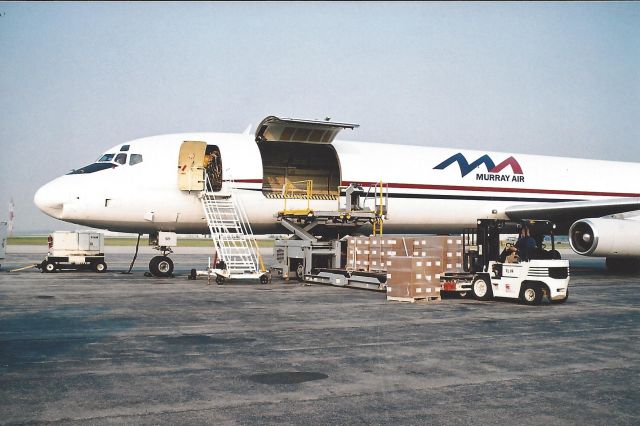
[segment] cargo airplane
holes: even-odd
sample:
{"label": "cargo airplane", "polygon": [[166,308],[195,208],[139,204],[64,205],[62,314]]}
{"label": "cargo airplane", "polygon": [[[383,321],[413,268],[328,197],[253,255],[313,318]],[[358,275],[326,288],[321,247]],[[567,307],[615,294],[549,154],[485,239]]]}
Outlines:
{"label": "cargo airplane", "polygon": [[386,189],[388,213],[384,225],[385,233],[459,233],[466,227],[473,227],[479,218],[528,219],[546,219],[557,223],[559,233],[568,234],[572,249],[580,255],[606,257],[608,269],[621,271],[637,268],[640,251],[640,195],[637,187],[640,177],[640,164],[569,158],[337,140],[336,136],[341,130],[357,128],[355,124],[287,119],[270,116],[262,121],[254,134],[204,133],[171,134],[138,139],[117,145],[106,151],[94,162],[46,183],[35,193],[34,202],[47,215],[68,222],[112,231],[153,234],[161,231],[177,233],[208,233],[208,226],[199,197],[206,161],[213,161],[219,190],[231,175],[235,192],[244,205],[249,222],[255,233],[279,233],[284,232],[274,215],[282,208],[285,182],[312,181],[311,210],[335,209],[337,200],[344,194],[340,188],[353,183],[370,186],[382,181]]}

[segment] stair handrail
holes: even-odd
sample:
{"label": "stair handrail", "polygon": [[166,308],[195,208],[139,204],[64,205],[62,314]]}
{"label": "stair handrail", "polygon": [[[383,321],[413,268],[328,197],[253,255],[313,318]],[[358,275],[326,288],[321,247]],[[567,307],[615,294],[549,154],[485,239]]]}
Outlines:
{"label": "stair handrail", "polygon": [[260,257],[259,250],[247,213],[237,188],[235,180],[234,180],[230,169],[225,169],[226,181],[230,188],[231,198],[239,217],[239,222],[244,238],[245,242],[247,242],[250,249],[251,259],[256,271],[264,271],[265,269]]}

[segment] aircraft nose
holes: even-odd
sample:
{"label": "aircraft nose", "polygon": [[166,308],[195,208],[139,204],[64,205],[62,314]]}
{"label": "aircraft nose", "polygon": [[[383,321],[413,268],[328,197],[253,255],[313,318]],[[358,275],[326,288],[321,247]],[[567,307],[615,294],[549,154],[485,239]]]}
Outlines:
{"label": "aircraft nose", "polygon": [[62,212],[64,202],[62,193],[56,189],[57,185],[55,180],[44,185],[37,190],[34,196],[34,203],[41,211],[50,216],[55,218],[59,218]]}

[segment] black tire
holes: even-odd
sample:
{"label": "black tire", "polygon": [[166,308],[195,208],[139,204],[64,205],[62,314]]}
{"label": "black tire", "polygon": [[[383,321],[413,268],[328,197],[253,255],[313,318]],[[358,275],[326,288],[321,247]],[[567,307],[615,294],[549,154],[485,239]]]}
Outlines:
{"label": "black tire", "polygon": [[166,256],[156,256],[152,258],[149,264],[149,269],[152,275],[158,277],[170,277],[174,269],[174,265],[172,260]]}
{"label": "black tire", "polygon": [[262,274],[264,275],[260,276],[260,283],[263,284],[267,284],[269,282],[269,278],[267,274]]}
{"label": "black tire", "polygon": [[529,305],[539,305],[543,297],[543,292],[541,286],[537,284],[531,283],[524,283],[521,288],[519,300],[524,304]]}
{"label": "black tire", "polygon": [[101,261],[93,263],[91,265],[93,271],[98,273],[102,273],[106,272],[107,268],[107,264],[105,262]]}
{"label": "black tire", "polygon": [[52,273],[56,271],[58,269],[57,268],[56,264],[50,261],[43,261],[41,266],[42,270],[42,272],[48,273]]}
{"label": "black tire", "polygon": [[551,303],[556,304],[563,304],[567,301],[569,296],[569,292],[567,288],[566,295],[563,299],[551,300]]}
{"label": "black tire", "polygon": [[157,264],[161,256],[156,256],[152,258],[149,263],[149,271],[154,277],[155,275],[153,271],[157,269]]}
{"label": "black tire", "polygon": [[472,283],[471,293],[476,299],[484,301],[491,300],[493,296],[491,285],[484,279],[480,277],[476,277]]}
{"label": "black tire", "polygon": [[197,272],[196,269],[192,269],[191,268],[190,273],[188,277],[188,280],[196,280],[197,276]]}
{"label": "black tire", "polygon": [[220,275],[217,275],[215,280],[218,285],[223,285],[225,281],[225,277]]}

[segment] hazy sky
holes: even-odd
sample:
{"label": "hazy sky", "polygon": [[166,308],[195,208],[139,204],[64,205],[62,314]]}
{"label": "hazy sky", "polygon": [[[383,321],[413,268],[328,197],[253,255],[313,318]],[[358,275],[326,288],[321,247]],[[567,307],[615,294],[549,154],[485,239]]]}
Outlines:
{"label": "hazy sky", "polygon": [[6,220],[10,196],[16,201],[15,233],[38,230],[75,229],[40,213],[32,202],[34,191],[48,180],[93,161],[99,153],[116,144],[142,136],[187,131],[241,131],[268,115],[353,122],[362,125],[357,131],[341,133],[349,139],[632,161],[640,161],[640,3],[591,2],[531,3],[332,3],[129,3],[0,3],[0,175],[0,219]]}

